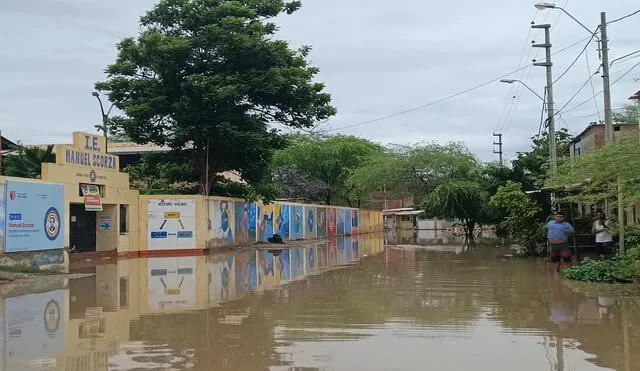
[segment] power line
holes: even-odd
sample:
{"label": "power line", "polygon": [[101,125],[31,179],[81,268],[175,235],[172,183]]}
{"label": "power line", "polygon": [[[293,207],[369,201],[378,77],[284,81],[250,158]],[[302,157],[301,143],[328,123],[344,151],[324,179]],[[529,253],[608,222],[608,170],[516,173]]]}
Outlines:
{"label": "power line", "polygon": [[560,76],[555,79],[552,84],[554,84],[563,78],[575,65],[579,59],[585,52],[590,44],[594,38],[596,34],[594,32],[581,51],[571,63],[560,75]]}
{"label": "power line", "polygon": [[640,13],[640,10],[638,10],[622,17],[615,19],[611,21],[610,21],[606,23],[609,24],[615,23],[621,21],[625,19],[633,16]]}
{"label": "power line", "polygon": [[[587,70],[589,78],[589,81],[592,92],[592,94],[596,94],[594,85],[592,80],[592,76],[594,75],[591,71],[589,57],[588,58],[588,53],[585,53],[585,57],[587,65]],[[601,119],[600,111],[596,97],[594,96],[593,101],[594,99],[594,105],[596,109],[598,117],[598,121],[602,120]]]}
{"label": "power line", "polygon": [[[331,132],[365,125],[381,121],[400,116],[438,104],[465,94],[491,84],[520,71],[530,67],[531,63],[525,66],[504,74],[485,82],[445,97],[402,111],[387,115],[374,119],[354,124],[324,130],[324,132]],[[563,48],[552,54],[555,55],[563,52],[589,39],[591,37],[587,37]]]}
{"label": "power line", "polygon": [[[573,107],[572,108],[562,112],[563,113],[565,113],[573,111],[587,103],[593,98],[598,96],[603,93],[603,90],[602,90],[596,94],[592,97],[591,97],[587,100]],[[639,66],[640,66],[640,61],[633,66],[626,71],[626,72],[613,82],[611,83],[611,87],[612,86],[618,82],[627,75],[633,70]]]}

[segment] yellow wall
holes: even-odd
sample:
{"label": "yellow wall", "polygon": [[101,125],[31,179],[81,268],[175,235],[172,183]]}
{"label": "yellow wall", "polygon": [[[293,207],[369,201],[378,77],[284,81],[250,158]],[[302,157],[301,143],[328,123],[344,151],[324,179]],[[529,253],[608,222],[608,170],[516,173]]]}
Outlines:
{"label": "yellow wall", "polygon": [[[138,248],[138,192],[129,188],[129,175],[119,171],[118,157],[106,154],[105,137],[88,133],[73,132],[74,146],[59,145],[55,147],[56,157],[56,163],[42,163],[42,180],[65,185],[65,246],[69,247],[70,239],[70,204],[84,204],[84,199],[80,194],[80,184],[94,184],[103,187],[102,203],[104,211],[98,213],[96,226],[97,234],[96,251],[108,251],[112,250],[125,251],[130,250],[135,252]],[[119,205],[128,205],[128,230],[125,234],[119,232],[120,218]],[[100,230],[101,221],[100,216],[111,215],[110,223],[112,228],[108,231]],[[76,163],[74,159],[67,158],[67,151],[81,153],[88,162],[82,161]],[[91,178],[95,173],[95,179]]]}

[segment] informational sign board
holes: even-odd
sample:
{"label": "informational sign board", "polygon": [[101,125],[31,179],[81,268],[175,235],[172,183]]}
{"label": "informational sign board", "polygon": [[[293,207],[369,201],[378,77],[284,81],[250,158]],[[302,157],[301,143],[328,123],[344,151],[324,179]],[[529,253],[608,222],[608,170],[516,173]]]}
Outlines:
{"label": "informational sign board", "polygon": [[192,249],[196,248],[196,204],[195,200],[181,199],[149,199],[148,204],[148,250],[163,250],[186,249]]}
{"label": "informational sign board", "polygon": [[22,182],[7,180],[6,185],[6,202],[5,219],[6,223],[5,244],[5,252],[14,252],[59,249],[64,249],[64,187],[60,185],[41,183]]}
{"label": "informational sign board", "polygon": [[40,370],[39,366],[34,368],[36,363],[45,364],[51,361],[55,362],[55,356],[63,353],[65,341],[64,332],[65,325],[64,310],[65,301],[64,290],[58,290],[45,293],[20,296],[5,299],[4,304],[5,315],[4,328],[6,343],[4,356],[6,360],[7,370]]}
{"label": "informational sign board", "polygon": [[90,211],[102,211],[103,209],[101,199],[100,190],[98,186],[89,184],[83,184],[82,189],[84,200],[85,210]]}
{"label": "informational sign board", "polygon": [[194,309],[196,306],[196,257],[168,258],[156,258],[148,259],[148,306],[150,310]]}

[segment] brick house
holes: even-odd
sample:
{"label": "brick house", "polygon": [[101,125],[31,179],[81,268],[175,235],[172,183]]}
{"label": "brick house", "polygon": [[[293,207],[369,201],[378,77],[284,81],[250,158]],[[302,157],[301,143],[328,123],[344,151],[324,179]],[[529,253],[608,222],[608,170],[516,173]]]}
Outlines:
{"label": "brick house", "polygon": [[[605,128],[604,124],[593,124],[590,125],[572,140],[569,145],[569,153],[571,157],[579,155],[592,148],[600,148],[604,146],[606,142],[605,133]],[[614,129],[614,136],[618,136],[621,132],[622,134],[629,133],[638,133],[638,124],[624,123],[616,123],[613,125]]]}

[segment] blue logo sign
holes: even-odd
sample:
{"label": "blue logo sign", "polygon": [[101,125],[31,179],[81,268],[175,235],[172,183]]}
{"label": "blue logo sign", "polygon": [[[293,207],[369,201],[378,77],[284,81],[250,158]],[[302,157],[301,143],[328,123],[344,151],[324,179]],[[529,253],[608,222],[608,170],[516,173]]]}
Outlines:
{"label": "blue logo sign", "polygon": [[97,175],[95,171],[93,170],[92,169],[89,173],[89,178],[91,182],[95,182],[97,178]]}
{"label": "blue logo sign", "polygon": [[15,221],[22,220],[22,214],[20,213],[9,213],[9,220],[11,221]]}
{"label": "blue logo sign", "polygon": [[47,211],[45,215],[44,225],[46,234],[48,239],[52,241],[58,237],[60,230],[60,217],[58,212],[55,207],[50,207]]}
{"label": "blue logo sign", "polygon": [[152,230],[151,234],[151,238],[154,239],[161,239],[166,238],[168,237],[168,233],[165,231],[157,232],[153,232]]}

